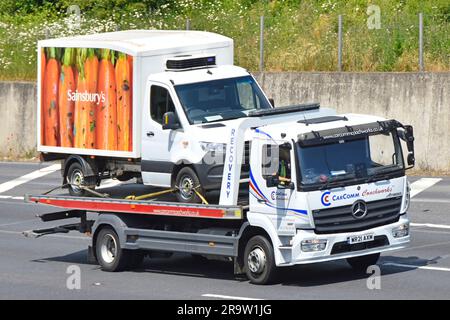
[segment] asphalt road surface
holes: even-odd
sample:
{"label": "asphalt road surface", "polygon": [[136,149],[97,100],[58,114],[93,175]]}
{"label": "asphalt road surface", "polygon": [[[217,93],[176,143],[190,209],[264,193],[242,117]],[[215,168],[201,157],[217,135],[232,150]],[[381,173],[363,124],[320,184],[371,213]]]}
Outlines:
{"label": "asphalt road surface", "polygon": [[[141,269],[119,273],[109,273],[101,271],[99,266],[87,263],[87,247],[91,239],[78,233],[52,235],[36,239],[24,238],[22,231],[51,226],[51,223],[41,223],[34,215],[50,211],[45,206],[25,203],[23,199],[24,194],[39,194],[61,183],[58,165],[30,163],[0,163],[0,299],[225,299],[441,299],[450,299],[450,178],[411,177],[414,195],[410,209],[413,239],[409,249],[383,254],[378,264],[381,270],[380,289],[368,289],[369,275],[356,275],[345,261],[299,266],[282,269],[280,279],[276,284],[262,287],[250,284],[245,278],[234,278],[232,263],[216,261],[201,262],[188,255],[177,254],[168,259],[146,259]],[[80,267],[81,274],[81,288],[71,290],[66,287],[72,266]],[[108,192],[137,190],[143,193],[149,189],[143,186],[123,185],[113,187],[110,182],[103,189]]]}

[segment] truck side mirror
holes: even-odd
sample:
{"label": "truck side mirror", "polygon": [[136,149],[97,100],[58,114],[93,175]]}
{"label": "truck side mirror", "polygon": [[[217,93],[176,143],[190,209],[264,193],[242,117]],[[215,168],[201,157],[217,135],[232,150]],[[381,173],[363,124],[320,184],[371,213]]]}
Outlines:
{"label": "truck side mirror", "polygon": [[410,125],[406,125],[402,127],[404,129],[401,133],[400,131],[399,137],[406,142],[407,150],[408,148],[407,162],[408,166],[412,166],[409,168],[411,168],[415,165],[414,146],[414,138],[413,127]]}
{"label": "truck side mirror", "polygon": [[412,152],[408,153],[407,158],[407,164],[410,166],[414,166],[415,164],[415,158],[414,153],[410,153]]}
{"label": "truck side mirror", "polygon": [[176,116],[174,112],[165,112],[163,116],[163,123],[162,128],[163,130],[172,129],[177,129],[181,127]]}
{"label": "truck side mirror", "polygon": [[270,98],[268,99],[272,107],[275,107],[275,103],[273,98]]}
{"label": "truck side mirror", "polygon": [[408,150],[408,151],[413,152],[414,150],[414,140],[413,127],[410,125],[406,125],[405,128],[405,139],[407,144]]}

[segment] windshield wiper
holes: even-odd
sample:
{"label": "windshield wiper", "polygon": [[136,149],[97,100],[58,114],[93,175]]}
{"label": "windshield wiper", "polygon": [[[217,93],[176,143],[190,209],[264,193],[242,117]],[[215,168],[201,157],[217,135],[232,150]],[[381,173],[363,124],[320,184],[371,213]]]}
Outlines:
{"label": "windshield wiper", "polygon": [[392,174],[397,172],[401,168],[389,168],[389,170],[385,169],[375,173],[369,176],[366,180],[367,184],[368,183],[375,181],[388,180],[391,178]]}
{"label": "windshield wiper", "polygon": [[331,187],[336,187],[341,185],[341,183],[355,178],[349,178],[347,179],[331,180],[324,183],[319,187],[319,190],[329,189]]}

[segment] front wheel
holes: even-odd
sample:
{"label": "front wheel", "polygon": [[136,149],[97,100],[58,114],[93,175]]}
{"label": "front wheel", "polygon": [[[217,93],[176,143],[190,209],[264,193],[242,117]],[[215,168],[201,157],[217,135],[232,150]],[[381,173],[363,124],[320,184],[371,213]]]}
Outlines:
{"label": "front wheel", "polygon": [[244,265],[246,274],[251,283],[261,285],[268,284],[274,280],[276,269],[274,255],[274,251],[271,243],[266,237],[258,235],[251,238],[247,244],[244,253]]}
{"label": "front wheel", "polygon": [[356,271],[365,273],[366,272],[368,267],[376,264],[380,256],[380,252],[375,254],[367,255],[358,257],[348,258],[347,261],[352,268]]}
{"label": "front wheel", "polygon": [[99,231],[96,237],[96,252],[97,260],[101,267],[103,271],[113,272],[122,271],[129,267],[132,263],[132,252],[121,248],[119,238],[115,231],[109,227],[105,227]]}
{"label": "front wheel", "polygon": [[195,191],[203,195],[203,190],[200,184],[200,181],[196,173],[192,168],[188,167],[183,167],[178,173],[175,180],[175,186],[173,186],[177,189],[176,196],[178,201],[184,203],[201,203],[202,201]]}

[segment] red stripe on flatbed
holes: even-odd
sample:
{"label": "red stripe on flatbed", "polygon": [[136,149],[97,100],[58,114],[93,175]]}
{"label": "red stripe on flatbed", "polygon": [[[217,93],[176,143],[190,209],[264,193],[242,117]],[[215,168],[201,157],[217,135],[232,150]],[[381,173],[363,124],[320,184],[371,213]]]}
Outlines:
{"label": "red stripe on flatbed", "polygon": [[30,201],[69,209],[83,210],[95,212],[106,212],[129,213],[156,215],[163,215],[185,217],[224,218],[225,216],[225,210],[216,208],[199,208],[195,207],[191,208],[187,207],[164,205],[160,204],[156,205],[147,204],[117,203],[101,201],[71,200],[67,199],[43,198],[30,198]]}

